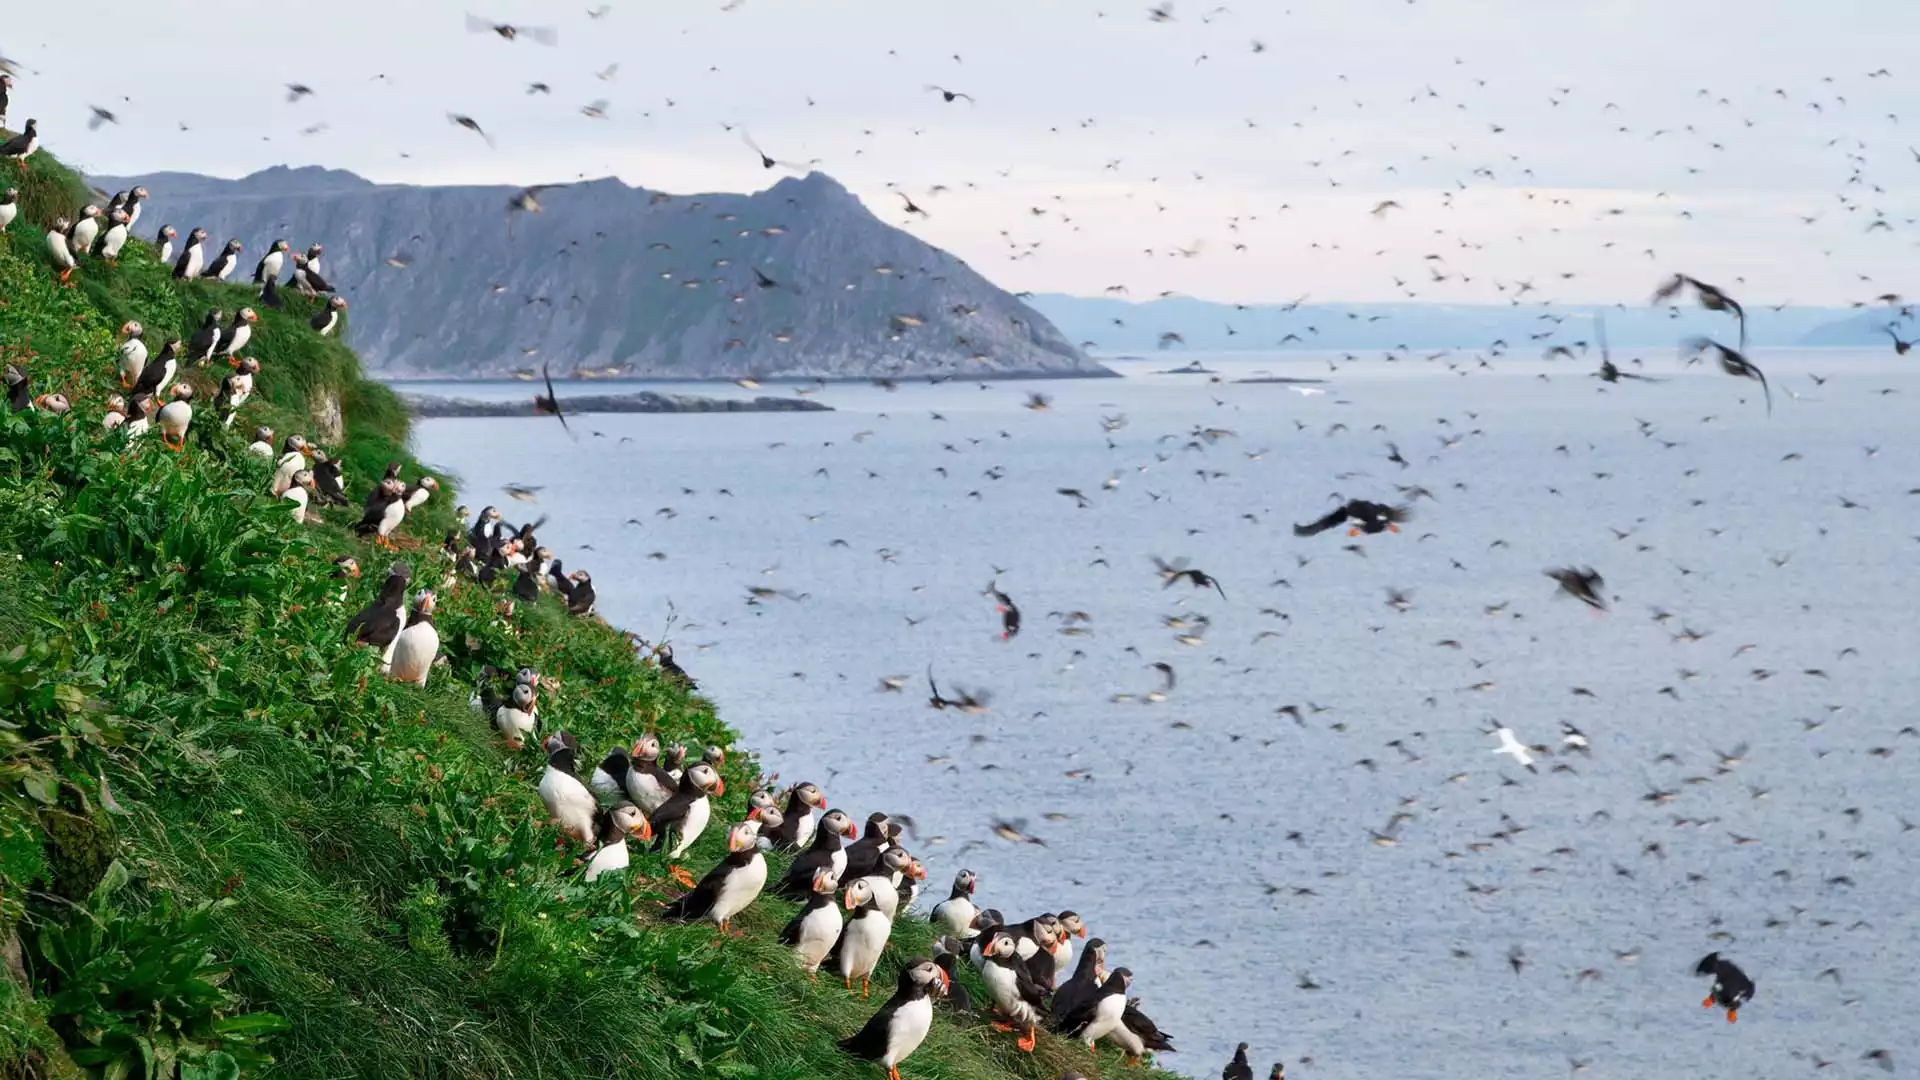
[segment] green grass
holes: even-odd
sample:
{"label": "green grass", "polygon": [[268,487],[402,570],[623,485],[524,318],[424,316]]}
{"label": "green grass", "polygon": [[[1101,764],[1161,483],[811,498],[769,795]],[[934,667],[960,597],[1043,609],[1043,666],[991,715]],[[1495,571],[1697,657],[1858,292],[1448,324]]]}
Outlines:
{"label": "green grass", "polygon": [[[631,874],[583,885],[570,854],[556,851],[536,791],[538,752],[509,753],[466,703],[480,668],[534,666],[562,683],[542,700],[543,729],[571,729],[591,753],[649,730],[691,746],[729,746],[721,821],[740,818],[759,771],[706,701],[679,690],[610,626],[569,617],[550,599],[501,616],[498,596],[470,582],[444,592],[436,620],[448,661],[422,689],[381,680],[372,657],[338,641],[345,619],[368,599],[390,557],[359,546],[346,529],[358,512],[344,508],[303,529],[264,493],[269,464],[243,450],[253,425],[312,433],[312,403],[332,395],[342,403],[349,496],[361,497],[389,459],[406,461],[407,419],[390,392],[366,381],[351,351],[308,331],[302,301],[263,315],[249,351],[263,363],[257,392],[231,433],[198,421],[183,455],[99,433],[118,325],[138,318],[156,351],[163,334],[188,335],[206,308],[250,304],[243,288],[172,281],[143,245],[131,242],[117,269],[87,260],[71,288],[58,285],[41,241],[45,222],[87,198],[77,178],[42,152],[22,185],[26,210],[0,243],[0,352],[76,406],[64,419],[41,412],[0,419],[0,942],[17,935],[30,971],[26,991],[0,977],[0,1076],[79,1075],[101,1033],[72,1003],[100,989],[61,977],[49,935],[138,928],[143,940],[177,934],[181,964],[222,975],[157,983],[170,1005],[134,1005],[132,989],[95,1004],[143,1045],[181,1047],[180,1077],[214,1076],[247,1053],[242,1014],[275,1013],[286,1027],[259,1044],[275,1063],[247,1064],[248,1076],[869,1078],[883,1074],[836,1048],[880,1003],[904,959],[926,955],[932,936],[924,922],[902,918],[870,1003],[852,1002],[834,981],[809,982],[774,938],[795,907],[766,897],[740,919],[741,939],[657,922],[661,901],[674,894],[661,857],[637,853]],[[982,1023],[945,1017],[904,1071],[911,1080],[1053,1077],[1092,1064],[1083,1049],[1050,1037],[1030,1056]],[[407,531],[417,584],[445,574],[433,541],[451,522],[452,485]],[[345,601],[328,575],[332,554],[352,550],[369,572]],[[95,964],[132,984],[139,965],[102,945]],[[697,872],[720,857],[718,828],[684,861]],[[202,952],[192,920],[210,920],[215,946]]]}

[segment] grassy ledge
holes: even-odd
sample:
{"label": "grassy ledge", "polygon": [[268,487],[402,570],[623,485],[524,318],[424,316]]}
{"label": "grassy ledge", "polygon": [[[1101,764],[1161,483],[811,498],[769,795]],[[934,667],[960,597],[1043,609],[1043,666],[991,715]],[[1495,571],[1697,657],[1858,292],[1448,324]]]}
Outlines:
{"label": "grassy ledge", "polygon": [[[285,312],[263,309],[248,351],[262,362],[256,392],[231,432],[210,423],[214,374],[183,368],[202,395],[184,454],[100,431],[119,325],[137,318],[155,351],[168,333],[188,337],[207,308],[251,305],[251,289],[173,280],[142,242],[130,242],[117,268],[89,258],[63,289],[46,256],[45,225],[91,199],[78,177],[42,151],[19,177],[24,212],[0,241],[0,354],[74,403],[64,418],[41,410],[0,417],[0,938],[9,977],[0,977],[0,1076],[603,1077],[867,1078],[885,1074],[836,1048],[879,1004],[905,959],[926,955],[933,935],[923,920],[900,918],[871,1003],[851,1002],[836,981],[809,982],[774,938],[795,907],[765,896],[737,921],[741,939],[656,921],[662,901],[676,893],[660,856],[636,854],[632,872],[585,885],[543,821],[537,750],[510,754],[467,703],[480,668],[534,666],[562,683],[542,700],[543,730],[573,730],[589,755],[650,729],[669,741],[730,747],[718,822],[742,818],[759,771],[706,701],[681,690],[605,623],[569,618],[552,598],[501,616],[497,595],[470,583],[444,592],[436,616],[445,660],[422,689],[382,680],[373,656],[340,643],[344,621],[369,599],[388,560],[349,534],[358,507],[326,511],[318,523],[298,527],[267,490],[270,464],[243,449],[254,425],[310,434],[344,461],[350,497],[361,498],[391,459],[421,469],[405,452],[408,419],[391,392],[365,380],[352,352],[304,325],[312,304],[288,293]],[[1030,1056],[983,1023],[946,1011],[903,1071],[908,1080],[1047,1078],[1094,1065],[1082,1047],[1047,1036]],[[451,483],[397,538],[420,583],[445,573],[435,541],[453,522]],[[369,572],[343,601],[328,560],[352,551]],[[723,853],[715,827],[683,862],[698,873]]]}

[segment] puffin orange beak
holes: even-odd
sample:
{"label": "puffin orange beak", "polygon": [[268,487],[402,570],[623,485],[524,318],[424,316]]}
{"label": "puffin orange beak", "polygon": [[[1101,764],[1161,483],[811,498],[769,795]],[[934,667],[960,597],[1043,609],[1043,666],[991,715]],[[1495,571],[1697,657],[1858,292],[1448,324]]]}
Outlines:
{"label": "puffin orange beak", "polygon": [[717,777],[713,793],[713,797],[723,797],[725,793],[725,787],[724,778]]}
{"label": "puffin orange beak", "polygon": [[1075,935],[1083,939],[1087,937],[1087,931],[1083,924],[1075,933]]}
{"label": "puffin orange beak", "polygon": [[850,891],[843,899],[843,903],[846,909],[850,911],[855,909],[857,905]]}
{"label": "puffin orange beak", "polygon": [[643,842],[650,841],[654,836],[648,819],[642,816],[636,829],[631,830],[632,834]]}
{"label": "puffin orange beak", "polygon": [[936,967],[940,975],[943,991],[944,992],[950,991],[951,985],[951,978],[948,974],[945,969]]}
{"label": "puffin orange beak", "polygon": [[843,836],[848,839],[854,839],[857,835],[857,831],[849,821],[842,827],[841,831]]}

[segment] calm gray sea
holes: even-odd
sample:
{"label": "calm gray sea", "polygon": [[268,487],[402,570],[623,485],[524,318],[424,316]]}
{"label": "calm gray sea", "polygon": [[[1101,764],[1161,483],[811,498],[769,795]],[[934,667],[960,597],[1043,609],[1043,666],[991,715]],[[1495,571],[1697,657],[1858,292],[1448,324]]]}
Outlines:
{"label": "calm gray sea", "polygon": [[[1774,396],[1770,418],[1757,385],[1650,351],[1641,370],[1671,380],[1604,385],[1573,363],[1342,363],[1300,354],[1200,357],[1228,380],[1259,373],[1329,377],[1321,392],[1150,373],[1171,363],[1121,363],[1126,380],[822,388],[835,413],[576,417],[577,443],[550,419],[435,420],[418,425],[417,452],[461,477],[469,504],[553,517],[541,536],[572,567],[592,570],[606,617],[653,639],[674,611],[677,652],[770,771],[823,783],[834,806],[910,814],[937,894],[963,865],[980,873],[980,899],[1013,917],[1077,909],[1182,1051],[1163,1063],[1196,1076],[1215,1076],[1238,1040],[1305,1076],[1563,1077],[1739,1076],[1876,1073],[1861,1053],[1889,1047],[1903,1072],[1920,1066],[1915,858],[1920,855],[1920,708],[1914,582],[1920,539],[1920,363],[1885,353],[1760,353]],[[1322,514],[1332,493],[1397,499],[1395,484],[1429,489],[1401,535],[1293,537],[1289,525]],[[1746,966],[1760,990],[1736,1026],[1703,1009],[1693,962],[1715,948]],[[1588,734],[1592,755],[1543,757],[1535,774],[1492,752],[1495,721],[1528,743],[1558,744],[1563,721]],[[1604,573],[1610,614],[1559,595],[1542,570],[1573,563]],[[992,693],[983,716],[929,709],[928,666],[942,686]],[[1226,593],[1163,586],[1151,557],[1188,558]],[[1023,632],[1006,642],[985,587],[996,581],[1025,614]],[[415,386],[419,391],[525,397],[531,386]],[[498,494],[504,483],[543,484],[536,510]],[[1146,703],[1160,661],[1178,674],[1164,701]],[[996,838],[994,821],[1018,822],[1035,844]],[[1054,612],[1085,612],[1072,637]],[[750,606],[749,587],[781,592]]]}

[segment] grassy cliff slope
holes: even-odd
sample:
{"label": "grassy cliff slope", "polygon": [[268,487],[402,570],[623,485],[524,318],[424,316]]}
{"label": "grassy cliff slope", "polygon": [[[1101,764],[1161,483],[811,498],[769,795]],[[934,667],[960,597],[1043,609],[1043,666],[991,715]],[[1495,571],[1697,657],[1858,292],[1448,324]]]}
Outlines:
{"label": "grassy cliff slope", "polygon": [[[883,999],[904,959],[928,954],[925,922],[903,916],[869,1003],[852,1002],[835,980],[808,981],[774,938],[795,907],[765,897],[738,921],[742,938],[657,922],[661,901],[677,893],[660,856],[637,854],[631,873],[584,885],[572,853],[557,850],[537,795],[538,751],[511,754],[467,703],[480,668],[533,666],[561,684],[542,698],[542,729],[575,731],[587,756],[648,730],[696,748],[733,739],[707,702],[678,688],[610,626],[568,617],[551,598],[503,616],[497,595],[469,582],[443,592],[436,620],[446,661],[421,689],[380,678],[375,657],[340,642],[344,621],[368,601],[388,561],[349,534],[357,505],[299,527],[266,491],[271,464],[243,450],[255,424],[313,434],[336,402],[345,425],[321,442],[344,458],[350,498],[361,498],[389,459],[406,462],[406,416],[388,391],[365,381],[351,352],[305,327],[306,301],[263,315],[248,351],[263,364],[257,392],[230,433],[209,422],[214,376],[190,370],[201,406],[184,454],[100,432],[117,328],[130,317],[144,323],[155,351],[166,334],[188,336],[206,309],[252,303],[242,287],[172,282],[143,245],[130,243],[117,268],[90,259],[63,289],[45,256],[44,226],[90,198],[76,177],[42,152],[17,182],[25,210],[0,242],[0,353],[75,408],[0,416],[0,939],[11,978],[0,977],[0,1076],[621,1077],[869,1078],[883,1072],[836,1049]],[[911,1080],[1047,1077],[1093,1065],[1084,1049],[1050,1037],[1030,1056],[984,1024],[946,1014],[902,1072]],[[445,574],[435,540],[452,519],[450,484],[398,539],[418,585]],[[741,818],[758,773],[750,754],[731,750],[718,822]],[[369,570],[343,600],[328,560],[347,551]],[[684,862],[697,873],[718,860],[723,842],[713,827]]]}

